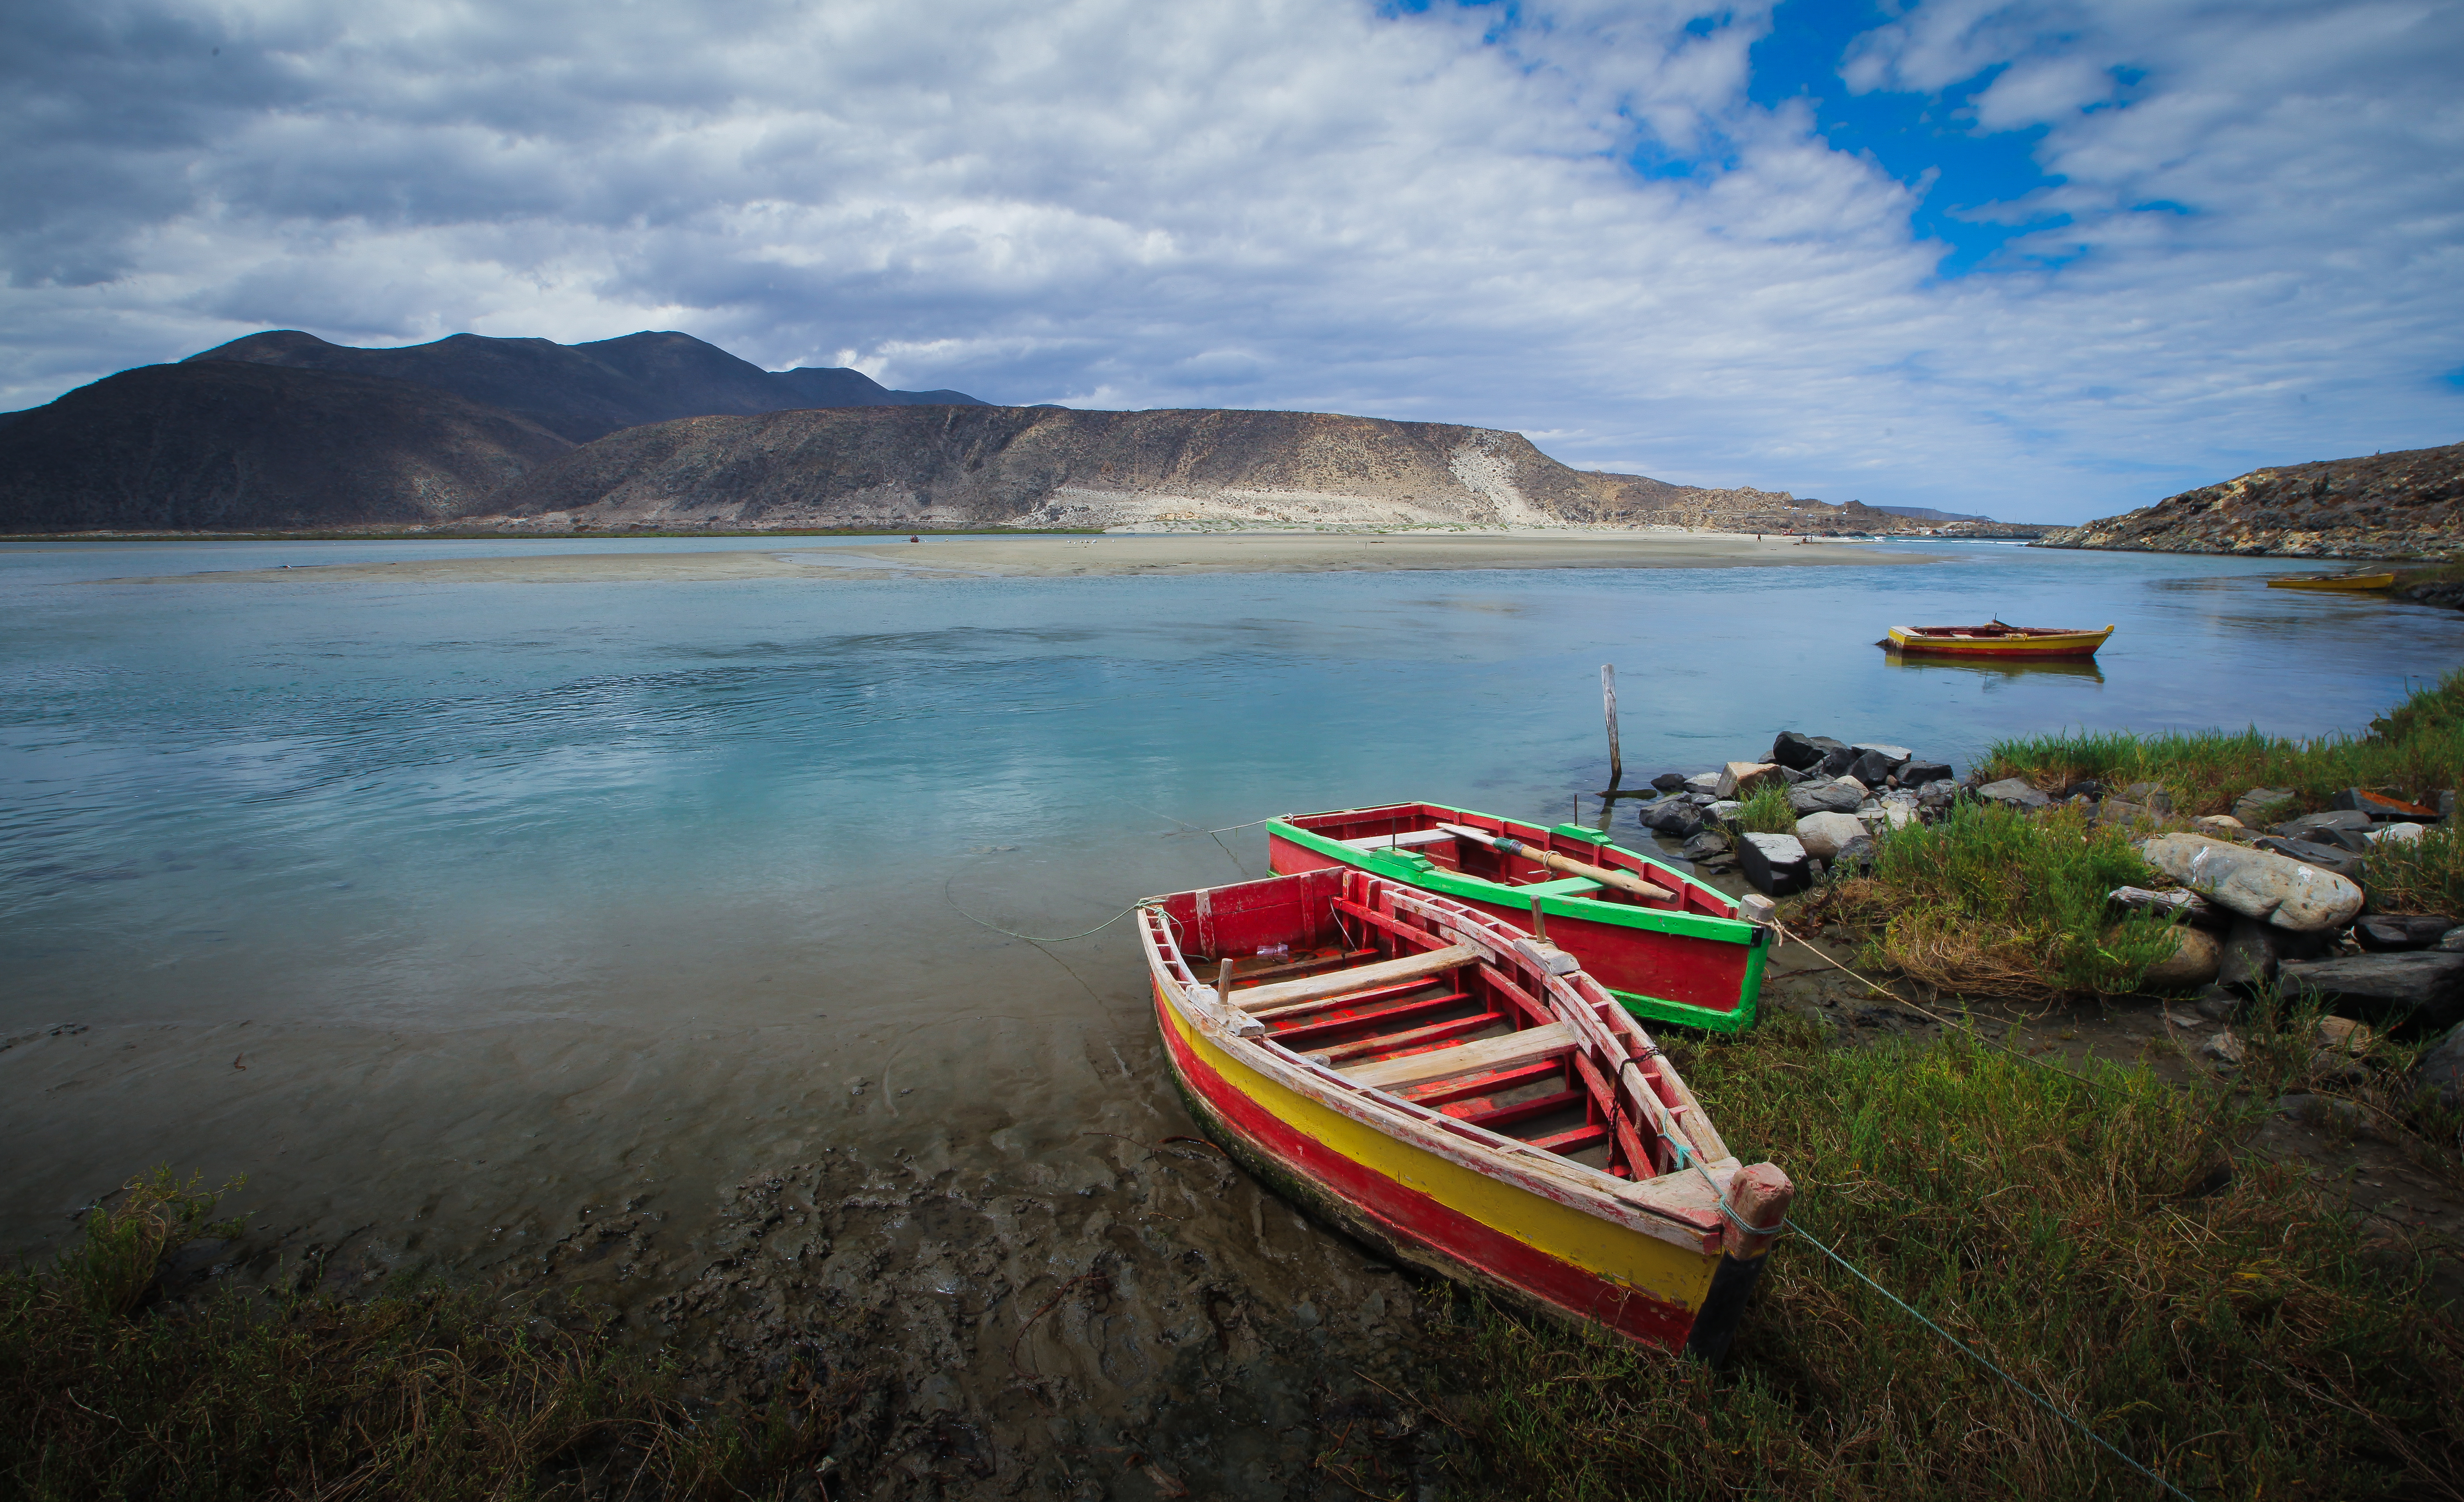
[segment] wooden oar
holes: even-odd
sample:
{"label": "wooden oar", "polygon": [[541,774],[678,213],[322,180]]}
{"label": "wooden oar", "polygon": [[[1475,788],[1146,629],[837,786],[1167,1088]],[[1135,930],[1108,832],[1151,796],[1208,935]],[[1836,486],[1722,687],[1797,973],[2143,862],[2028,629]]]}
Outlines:
{"label": "wooden oar", "polygon": [[1521,854],[1560,874],[1592,880],[1628,895],[1648,899],[1670,900],[1677,895],[1631,873],[1580,862],[1537,846],[1505,836],[1491,834],[1461,825],[1441,823],[1437,827],[1463,838],[1473,840],[1507,855]]}

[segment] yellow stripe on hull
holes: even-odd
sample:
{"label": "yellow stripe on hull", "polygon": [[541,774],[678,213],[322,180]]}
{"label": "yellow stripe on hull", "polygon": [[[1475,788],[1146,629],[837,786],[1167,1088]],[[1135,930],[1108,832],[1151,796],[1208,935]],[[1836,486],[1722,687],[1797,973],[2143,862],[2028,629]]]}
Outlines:
{"label": "yellow stripe on hull", "polygon": [[[1618,1226],[1417,1147],[1296,1092],[1248,1065],[1192,1022],[1158,983],[1157,1011],[1175,1033],[1174,1064],[1185,1087],[1227,1117],[1226,1128],[1278,1160],[1284,1171],[1381,1220],[1389,1230],[1420,1244],[1478,1277],[1536,1298],[1508,1267],[1490,1267],[1479,1248],[1438,1245],[1439,1238],[1362,1201],[1283,1145],[1267,1140],[1235,1113],[1243,1102],[1289,1133],[1320,1145],[1335,1158],[1470,1222],[1597,1281],[1596,1301],[1633,1294],[1690,1314],[1702,1307],[1720,1261],[1717,1233],[1691,1247]],[[1183,1054],[1217,1076],[1220,1084],[1193,1077],[1183,1068]],[[1597,1311],[1568,1307],[1566,1314],[1596,1318]],[[1243,1097],[1242,1103],[1221,1098],[1227,1089]]]}

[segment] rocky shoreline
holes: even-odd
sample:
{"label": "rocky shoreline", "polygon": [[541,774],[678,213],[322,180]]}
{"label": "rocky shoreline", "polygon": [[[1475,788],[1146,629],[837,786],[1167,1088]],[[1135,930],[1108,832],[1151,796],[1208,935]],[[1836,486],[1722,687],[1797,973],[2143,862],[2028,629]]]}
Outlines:
{"label": "rocky shoreline", "polygon": [[[1770,898],[1795,896],[1872,869],[1880,843],[1911,825],[1943,823],[1962,804],[1996,805],[2031,816],[2067,807],[2092,827],[2122,828],[2152,873],[2150,885],[2118,887],[2108,896],[2115,909],[2167,912],[2176,917],[2174,954],[2146,971],[2145,990],[2189,996],[2190,1010],[2224,1027],[2204,1045],[2211,1060],[2237,1063],[2240,1046],[2230,1025],[2255,999],[2280,991],[2315,996],[2352,1027],[2402,1026],[2440,1039],[2422,1058],[2415,1080],[2449,1109],[2464,1108],[2464,921],[2450,914],[2372,915],[2361,880],[2367,858],[2386,845],[2455,829],[2455,790],[2424,790],[2419,802],[2388,790],[2354,787],[2336,793],[2328,810],[2296,814],[2292,788],[2250,787],[2228,813],[2177,818],[2171,792],[2152,782],[2114,789],[2085,779],[2050,792],[2021,778],[1956,777],[1948,764],[1887,743],[1781,731],[1765,758],[1692,774],[1670,771],[1653,779],[1660,796],[1639,807],[1637,820],[1687,861],[1711,872],[1732,870]],[[1749,801],[1767,790],[1783,795],[1793,829],[1749,829]]]}

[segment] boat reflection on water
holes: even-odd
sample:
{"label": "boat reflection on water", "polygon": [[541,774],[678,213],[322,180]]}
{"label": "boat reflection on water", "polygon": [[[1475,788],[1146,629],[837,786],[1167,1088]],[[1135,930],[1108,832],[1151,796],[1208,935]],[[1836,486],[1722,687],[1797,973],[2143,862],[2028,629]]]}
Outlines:
{"label": "boat reflection on water", "polygon": [[1911,654],[1886,648],[1882,655],[1888,665],[1913,672],[1937,672],[2003,680],[2027,678],[2072,677],[2102,683],[2105,677],[2095,658],[1990,659],[1957,658],[1935,654]]}

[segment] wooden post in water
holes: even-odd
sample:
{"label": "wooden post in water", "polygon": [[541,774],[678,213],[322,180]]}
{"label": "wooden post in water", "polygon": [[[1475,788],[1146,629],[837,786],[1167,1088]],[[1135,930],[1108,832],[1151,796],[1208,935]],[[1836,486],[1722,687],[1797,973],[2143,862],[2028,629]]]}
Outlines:
{"label": "wooden post in water", "polygon": [[1603,663],[1600,673],[1610,763],[1609,793],[1613,794],[1617,788],[1621,780],[1621,762],[1614,666]]}

